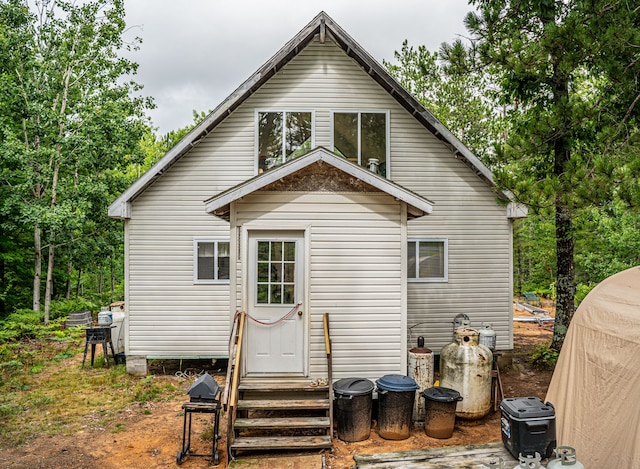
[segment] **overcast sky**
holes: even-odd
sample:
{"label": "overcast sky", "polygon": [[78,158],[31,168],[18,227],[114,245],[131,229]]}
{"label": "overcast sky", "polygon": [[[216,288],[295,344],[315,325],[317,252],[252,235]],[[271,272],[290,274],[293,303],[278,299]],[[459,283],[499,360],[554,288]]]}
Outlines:
{"label": "overcast sky", "polygon": [[470,8],[466,0],[130,0],[126,2],[128,35],[142,37],[141,49],[131,57],[140,65],[136,81],[144,86],[143,94],[154,97],[157,108],[149,112],[154,125],[162,135],[192,122],[192,110],[206,111],[214,108],[221,102],[320,12],[324,11],[379,62],[393,60],[393,52],[400,49],[405,38],[412,46],[425,45],[432,51],[438,50],[442,42],[450,42],[466,32],[462,21]]}

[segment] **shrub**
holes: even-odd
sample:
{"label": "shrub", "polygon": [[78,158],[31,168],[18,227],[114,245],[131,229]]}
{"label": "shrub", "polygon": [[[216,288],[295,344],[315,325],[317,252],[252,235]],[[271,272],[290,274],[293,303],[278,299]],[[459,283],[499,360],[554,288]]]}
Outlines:
{"label": "shrub", "polygon": [[550,343],[546,343],[538,346],[532,351],[529,358],[530,362],[535,369],[542,370],[548,370],[552,371],[556,365],[559,353],[555,349],[551,348]]}

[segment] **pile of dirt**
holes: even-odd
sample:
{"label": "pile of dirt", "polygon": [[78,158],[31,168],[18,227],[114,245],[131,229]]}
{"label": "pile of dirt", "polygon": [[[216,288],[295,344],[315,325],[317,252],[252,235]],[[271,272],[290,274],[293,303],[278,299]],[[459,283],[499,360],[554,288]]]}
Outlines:
{"label": "pile of dirt", "polygon": [[[186,399],[185,394],[192,382],[189,378],[163,374],[161,378],[173,383],[179,391],[164,401],[131,406],[103,426],[90,426],[72,435],[45,436],[33,438],[24,446],[3,449],[0,453],[0,468],[60,468],[69,469],[95,467],[118,469],[175,467],[176,455],[182,444],[183,419],[181,405]],[[326,467],[336,469],[348,468],[354,464],[353,455],[358,454],[401,451],[444,446],[463,445],[501,441],[500,414],[498,410],[477,421],[457,421],[452,439],[440,440],[428,437],[421,428],[414,428],[407,440],[391,441],[380,438],[374,425],[369,440],[347,444],[335,438],[334,450],[326,455]],[[537,396],[544,399],[552,373],[533,370],[528,362],[528,355],[537,345],[550,341],[552,332],[532,323],[514,322],[514,350],[512,364],[500,370],[505,397]],[[211,453],[211,442],[202,440],[201,435],[211,436],[211,417],[204,414],[202,418],[193,416],[192,447],[198,453]],[[220,467],[225,467],[226,461],[225,447],[226,417],[221,415]],[[210,460],[206,458],[188,458],[181,467],[200,468],[210,467]],[[220,384],[225,381],[224,371],[211,370]],[[263,464],[273,461],[273,468],[279,467],[278,458],[263,460]],[[79,366],[78,356],[66,366]],[[154,373],[167,372],[161,368]]]}

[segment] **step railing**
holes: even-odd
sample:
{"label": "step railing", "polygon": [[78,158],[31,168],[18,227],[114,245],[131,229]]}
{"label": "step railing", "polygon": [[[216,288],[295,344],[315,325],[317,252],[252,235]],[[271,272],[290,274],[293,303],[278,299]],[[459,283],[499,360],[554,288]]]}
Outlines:
{"label": "step railing", "polygon": [[242,347],[246,314],[245,312],[238,312],[235,316],[229,343],[229,359],[225,387],[225,391],[223,397],[223,404],[227,414],[227,455],[231,454],[230,447],[233,442],[234,436],[234,425],[235,425],[239,383],[241,372],[241,367]]}
{"label": "step railing", "polygon": [[328,386],[329,408],[329,420],[330,424],[329,431],[329,435],[333,441],[333,394],[332,371],[332,347],[330,335],[329,313],[324,313],[323,318],[324,335],[326,356],[327,356],[327,371],[328,375],[327,380]]}

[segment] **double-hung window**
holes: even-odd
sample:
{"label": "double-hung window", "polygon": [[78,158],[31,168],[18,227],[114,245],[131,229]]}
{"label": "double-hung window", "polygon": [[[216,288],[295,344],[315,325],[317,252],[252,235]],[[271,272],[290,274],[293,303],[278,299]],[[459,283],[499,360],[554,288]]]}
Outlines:
{"label": "double-hung window", "polygon": [[409,240],[407,254],[407,277],[409,281],[438,282],[446,282],[448,279],[448,239],[429,239]]}
{"label": "double-hung window", "polygon": [[229,281],[230,265],[230,251],[229,242],[225,241],[205,238],[194,239],[194,283],[225,283]]}
{"label": "double-hung window", "polygon": [[333,116],[333,151],[355,163],[365,167],[376,173],[386,177],[388,173],[389,133],[389,111],[334,111]]}
{"label": "double-hung window", "polygon": [[313,141],[313,113],[309,111],[257,111],[257,141],[258,163],[258,174],[304,154],[312,149]]}

